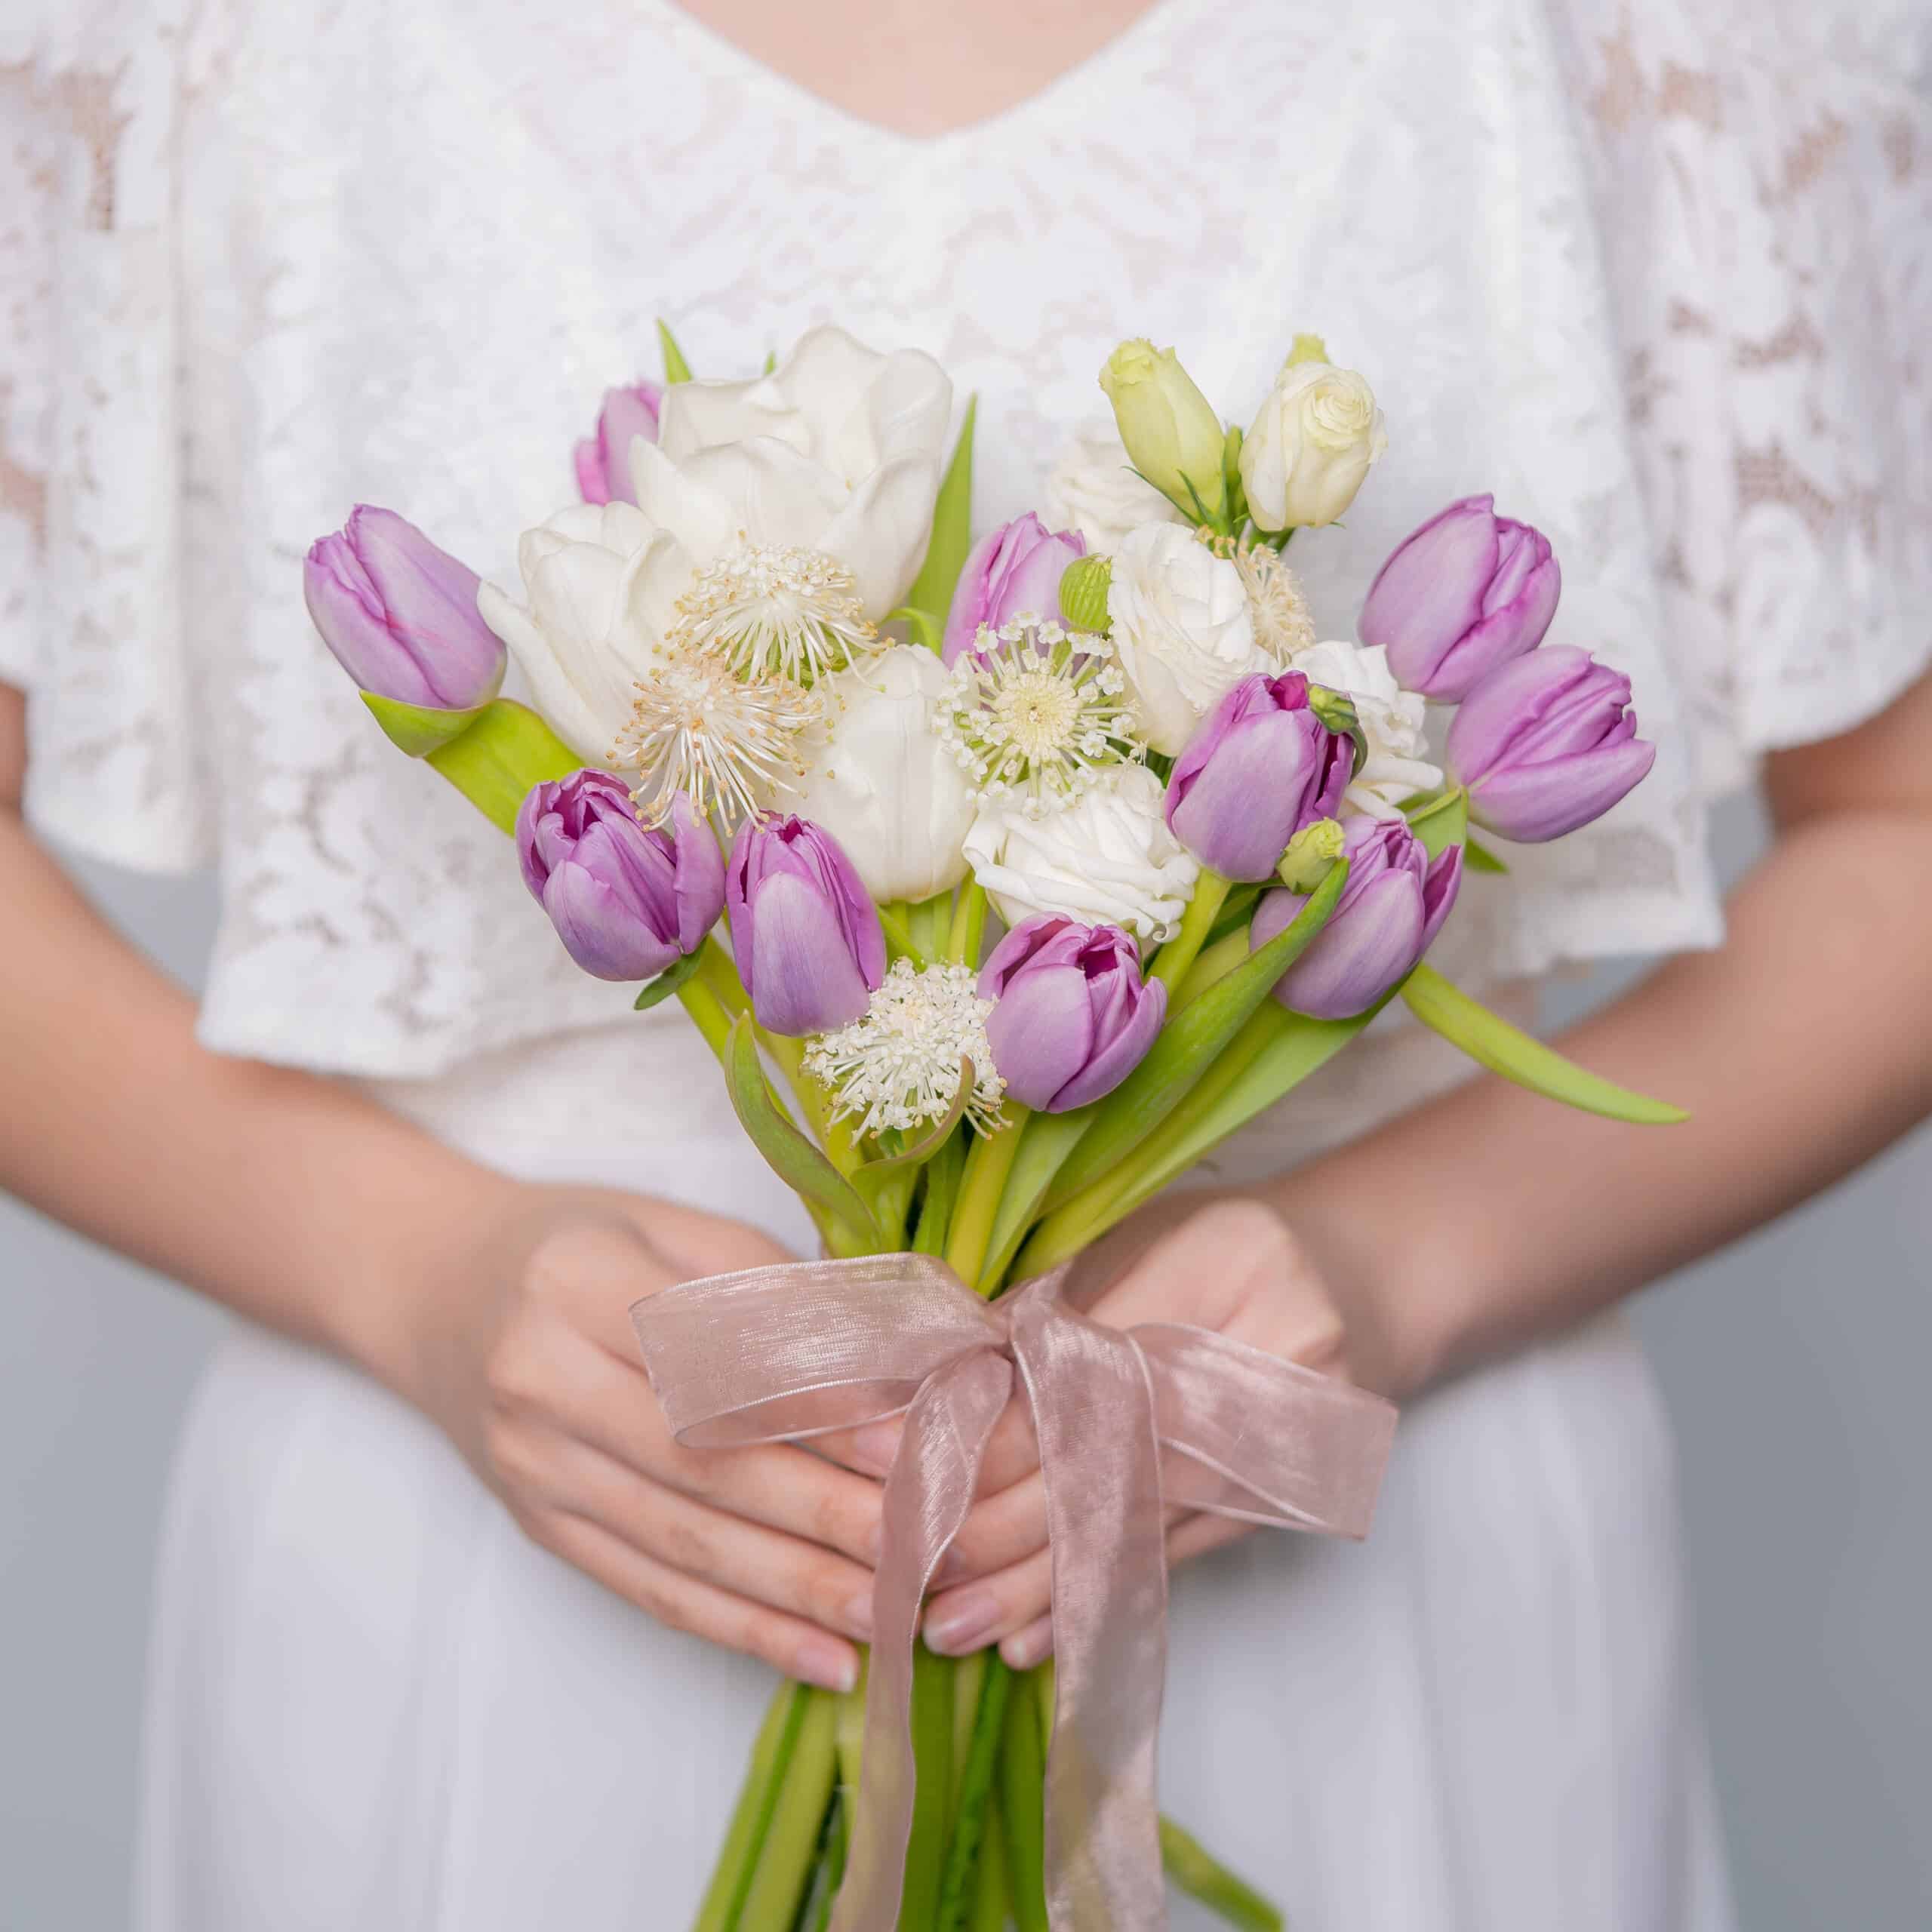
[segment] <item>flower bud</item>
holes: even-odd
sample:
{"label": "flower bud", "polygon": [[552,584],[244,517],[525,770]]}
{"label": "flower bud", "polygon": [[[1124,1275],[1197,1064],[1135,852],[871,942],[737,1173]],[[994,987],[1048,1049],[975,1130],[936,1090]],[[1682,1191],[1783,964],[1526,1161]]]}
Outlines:
{"label": "flower bud", "polygon": [[1293,893],[1311,894],[1320,885],[1335,863],[1344,856],[1345,841],[1341,821],[1333,817],[1318,820],[1303,827],[1291,840],[1275,871],[1278,877]]}
{"label": "flower bud", "polygon": [[996,1002],[985,1025],[996,1064],[1012,1097],[1034,1110],[1061,1113],[1095,1101],[1116,1088],[1143,1059],[1161,1029],[1166,1012],[1167,989],[1163,981],[1143,981],[1138,949],[1129,934],[1111,924],[1088,925],[1063,915],[1029,918],[1006,935],[989,958],[979,977],[979,994]]}
{"label": "flower bud", "polygon": [[432,709],[463,711],[489,702],[500,688],[507,658],[505,648],[478,612],[478,577],[392,511],[364,505],[353,509],[343,531],[317,540],[308,552],[304,567],[304,595],[309,613],[325,644],[361,690],[381,698]]}
{"label": "flower bud", "polygon": [[1561,571],[1547,540],[1532,527],[1494,515],[1494,497],[1482,494],[1452,504],[1416,530],[1390,555],[1374,582],[1361,612],[1359,629],[1364,644],[1385,647],[1390,666],[1402,687],[1440,700],[1459,703],[1489,671],[1537,646],[1547,630],[1558,605]]}
{"label": "flower bud", "polygon": [[834,838],[807,820],[768,814],[740,826],[726,870],[726,897],[737,965],[759,1023],[780,1035],[799,1038],[851,1023],[863,1017],[886,971],[886,949],[878,913],[852,863]]}
{"label": "flower bud", "polygon": [[1180,364],[1172,348],[1157,351],[1146,338],[1122,342],[1109,356],[1099,380],[1112,407],[1121,438],[1136,471],[1191,517],[1219,518],[1225,506],[1223,429],[1212,407]]}
{"label": "flower bud", "polygon": [[525,881],[546,912],[571,957],[588,974],[611,981],[651,979],[703,944],[724,906],[724,863],[715,835],[680,792],[673,801],[668,824],[651,830],[641,825],[624,785],[608,773],[589,768],[531,788],[517,817],[515,841]]}
{"label": "flower bud", "polygon": [[1483,679],[1459,709],[1447,734],[1446,759],[1456,778],[1469,789],[1471,817],[1504,838],[1521,843],[1544,842],[1572,832],[1611,809],[1647,774],[1655,758],[1655,746],[1637,737],[1629,679],[1574,647],[1552,645],[1506,663]]}
{"label": "flower bud", "polygon": [[1035,513],[1029,512],[988,533],[968,552],[955,588],[941,647],[943,660],[949,667],[962,651],[972,648],[982,626],[996,630],[1026,613],[1042,620],[1060,620],[1060,586],[1068,566],[1086,554],[1085,540],[1075,532],[1050,532]]}
{"label": "flower bud", "polygon": [[[1351,866],[1346,883],[1328,920],[1274,988],[1275,997],[1291,1011],[1319,1019],[1340,1020],[1359,1015],[1406,978],[1434,940],[1454,900],[1461,875],[1463,848],[1451,844],[1432,860],[1404,823],[1355,815],[1343,821],[1343,851]],[[1284,930],[1307,902],[1303,894],[1285,889],[1265,894],[1251,924],[1250,949],[1255,951]]]}
{"label": "flower bud", "polygon": [[1352,771],[1352,741],[1327,729],[1310,707],[1308,680],[1291,671],[1272,678],[1257,674],[1243,678],[1211,710],[1175,762],[1166,792],[1165,817],[1171,830],[1204,865],[1229,879],[1256,882],[1271,877],[1293,837],[1306,825],[1336,816]]}
{"label": "flower bud", "polygon": [[594,435],[577,443],[573,456],[580,493],[586,503],[600,506],[616,500],[632,503],[638,500],[630,460],[631,444],[638,436],[654,445],[658,439],[659,412],[664,392],[660,385],[645,380],[629,386],[606,390]]}
{"label": "flower bud", "polygon": [[1060,608],[1067,625],[1074,630],[1106,635],[1109,628],[1109,595],[1112,564],[1109,556],[1084,556],[1069,565],[1062,577],[1058,594]]}
{"label": "flower bud", "polygon": [[1251,513],[1259,528],[1269,531],[1331,525],[1348,509],[1372,466],[1386,451],[1387,439],[1381,411],[1366,380],[1356,372],[1312,361],[1286,365],[1241,445],[1238,466]]}

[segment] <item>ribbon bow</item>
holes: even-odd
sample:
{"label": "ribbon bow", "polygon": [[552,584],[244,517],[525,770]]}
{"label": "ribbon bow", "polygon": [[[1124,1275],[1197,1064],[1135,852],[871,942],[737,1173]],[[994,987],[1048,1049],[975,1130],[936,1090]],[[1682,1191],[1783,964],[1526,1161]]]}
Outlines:
{"label": "ribbon bow", "polygon": [[1055,1721],[1046,1780],[1046,1897],[1054,1932],[1158,1932],[1167,1924],[1155,1796],[1155,1750],[1165,1666],[1164,1507],[1173,1505],[1262,1524],[1358,1538],[1365,1535],[1394,1429],[1395,1409],[1381,1398],[1193,1325],[1149,1323],[1123,1332],[1095,1323],[1063,1300],[1066,1266],[986,1303],[936,1257],[899,1254],[768,1266],[691,1281],[636,1303],[630,1311],[653,1386],[678,1440],[691,1447],[739,1447],[844,1429],[904,1411],[902,1439],[886,1481],[860,1797],[832,1932],[894,1932],[912,1814],[912,1655],[921,1603],[936,1566],[971,1508],[985,1445],[1019,1376],[1035,1424],[1045,1494],[1057,1671]]}

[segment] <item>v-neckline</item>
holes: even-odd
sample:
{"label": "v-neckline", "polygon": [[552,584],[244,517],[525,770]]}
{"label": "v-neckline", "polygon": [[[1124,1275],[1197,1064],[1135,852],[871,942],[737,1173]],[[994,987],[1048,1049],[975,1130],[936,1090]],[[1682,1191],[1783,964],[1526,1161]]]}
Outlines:
{"label": "v-neckline", "polygon": [[1010,124],[1047,110],[1067,96],[1076,94],[1137,45],[1156,23],[1189,5],[1191,0],[1152,0],[1115,32],[1027,94],[971,119],[927,134],[912,132],[877,121],[828,97],[761,57],[674,0],[655,0],[658,10],[690,36],[715,69],[766,88],[835,125],[909,153],[937,151],[961,141],[989,137]]}

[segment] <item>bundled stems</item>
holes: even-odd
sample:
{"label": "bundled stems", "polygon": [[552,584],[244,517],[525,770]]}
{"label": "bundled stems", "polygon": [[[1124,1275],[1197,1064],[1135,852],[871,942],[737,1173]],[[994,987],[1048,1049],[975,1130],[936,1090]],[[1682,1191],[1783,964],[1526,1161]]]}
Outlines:
{"label": "bundled stems", "polygon": [[750,1889],[804,1717],[805,1700],[812,1694],[805,1686],[789,1682],[782,1685],[774,1698],[752,1747],[749,1768],[692,1932],[737,1932],[744,1901]]}
{"label": "bundled stems", "polygon": [[812,1688],[803,1693],[801,1715],[743,1904],[733,1932],[791,1932],[808,1894],[835,1789],[837,1698],[833,1693]]}
{"label": "bundled stems", "polygon": [[991,1285],[981,1280],[1001,1198],[1029,1115],[1027,1109],[1009,1101],[1006,1124],[974,1141],[968,1154],[946,1251],[946,1259],[960,1278],[984,1295],[991,1293]]}
{"label": "bundled stems", "polygon": [[1171,997],[1177,992],[1211,933],[1232,882],[1213,870],[1203,867],[1177,934],[1155,955],[1149,975],[1166,984]]}

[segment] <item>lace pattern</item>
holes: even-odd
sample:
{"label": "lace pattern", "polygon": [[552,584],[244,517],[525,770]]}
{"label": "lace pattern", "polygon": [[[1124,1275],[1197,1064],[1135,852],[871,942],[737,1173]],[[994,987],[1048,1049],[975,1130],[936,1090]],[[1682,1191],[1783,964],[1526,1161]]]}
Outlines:
{"label": "lace pattern", "polygon": [[1926,14],[1916,2],[1478,0],[1450,19],[1414,0],[1339,32],[1305,32],[1276,0],[1166,0],[1085,66],[989,122],[928,141],[873,128],[809,97],[660,0],[592,0],[559,16],[521,0],[333,0],[301,17],[223,0],[96,3],[0,31],[0,673],[30,689],[32,814],[54,837],[140,866],[220,866],[226,907],[202,1029],[220,1048],[372,1075],[429,1075],[477,1049],[613,1018],[623,996],[570,968],[487,826],[380,742],[306,623],[297,560],[357,498],[393,503],[498,581],[514,583],[514,537],[570,496],[569,451],[605,385],[643,370],[654,315],[673,319],[701,370],[737,370],[820,318],[932,350],[980,400],[980,519],[1032,503],[1064,432],[1099,406],[1093,373],[1123,325],[1177,342],[1208,389],[1238,416],[1258,401],[1287,330],[1313,326],[1377,386],[1395,444],[1346,527],[1297,543],[1319,624],[1343,634],[1379,557],[1450,496],[1484,487],[1551,535],[1567,577],[1557,633],[1623,664],[1662,754],[1653,778],[1598,827],[1473,885],[1452,929],[1451,969],[1478,980],[1532,974],[1563,958],[1712,943],[1720,917],[1703,851],[1705,807],[1764,749],[1831,734],[1879,707],[1921,669],[1930,645],[1932,119],[1926,105]]}

